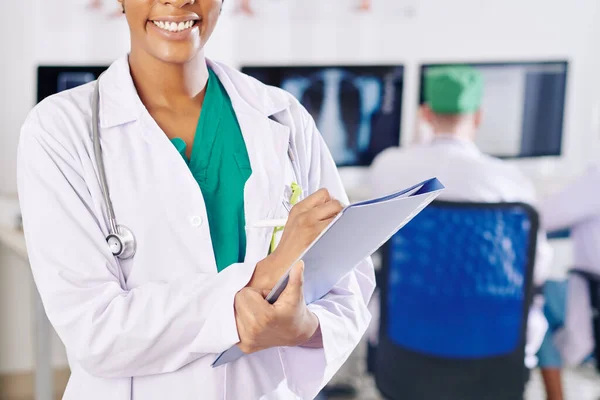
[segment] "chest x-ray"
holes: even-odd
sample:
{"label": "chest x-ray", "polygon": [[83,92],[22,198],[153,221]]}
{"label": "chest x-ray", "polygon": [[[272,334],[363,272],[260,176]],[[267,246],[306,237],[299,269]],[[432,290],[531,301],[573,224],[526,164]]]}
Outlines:
{"label": "chest x-ray", "polygon": [[63,72],[58,75],[57,84],[57,92],[59,92],[77,87],[86,83],[88,83],[96,79],[94,74],[90,72]]}
{"label": "chest x-ray", "polygon": [[37,101],[39,102],[49,96],[66,90],[71,89],[90,82],[98,78],[100,74],[108,68],[107,66],[39,66],[37,74]]}
{"label": "chest x-ray", "polygon": [[245,72],[268,84],[278,86],[291,93],[303,104],[314,119],[338,166],[369,165],[375,156],[385,148],[399,145],[400,134],[401,101],[403,82],[403,67],[307,67],[267,68],[243,68]]}

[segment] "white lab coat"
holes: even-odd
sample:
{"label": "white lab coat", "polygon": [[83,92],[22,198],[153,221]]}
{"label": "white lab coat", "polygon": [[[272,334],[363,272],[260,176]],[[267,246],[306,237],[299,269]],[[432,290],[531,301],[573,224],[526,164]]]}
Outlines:
{"label": "white lab coat", "polygon": [[[574,254],[574,263],[572,267],[600,274],[600,203],[597,197],[598,189],[600,185],[600,167],[594,166],[581,176],[556,193],[541,202],[540,210],[544,227],[549,231],[553,231],[570,228]],[[590,300],[589,289],[585,280],[577,276],[571,276],[568,283],[565,327],[556,333],[555,341],[566,365],[577,365],[583,362],[592,352],[595,345],[592,323],[592,312]]]}
{"label": "white lab coat", "polygon": [[289,140],[293,142],[300,174],[297,178],[307,194],[325,186],[338,200],[347,200],[333,161],[308,112],[290,95],[220,64],[209,63],[229,94],[246,143],[253,172],[244,190],[247,226],[247,249],[245,261],[217,273],[203,198],[199,188],[183,159],[141,103],[129,72],[127,56],[115,62],[101,79],[100,119],[102,144],[110,194],[119,223],[131,228],[138,242],[135,258],[121,262],[111,255],[105,239],[108,232],[106,209],[100,189],[91,138],[91,101],[94,87],[91,83],[51,97],[33,109],[23,126],[18,152],[18,184],[27,244],[34,277],[50,321],[65,344],[72,373],[64,398],[100,400],[151,399],[312,399],[348,357],[367,328],[370,318],[366,305],[375,286],[371,261],[365,260],[322,299],[308,307],[320,319],[324,349],[293,347],[268,349],[214,370],[210,365],[219,353],[239,342],[233,308],[234,295],[248,283],[257,262],[267,255],[272,230],[252,228],[252,221],[285,216],[282,201],[284,189],[294,178],[287,153]]}
{"label": "white lab coat", "polygon": [[[471,141],[455,138],[449,135],[439,135],[429,143],[385,150],[376,158],[371,169],[370,179],[373,195],[383,195],[435,176],[447,187],[439,197],[440,200],[478,202],[521,202],[536,205],[535,191],[531,183],[515,168],[498,159],[483,154]],[[530,368],[538,363],[535,355],[540,347],[548,327],[547,322],[543,314],[543,300],[537,297],[532,305],[529,315],[525,364]],[[539,231],[534,277],[535,284],[542,285],[547,278],[552,254],[552,250],[547,242],[545,232]],[[376,324],[374,317],[372,325]]]}

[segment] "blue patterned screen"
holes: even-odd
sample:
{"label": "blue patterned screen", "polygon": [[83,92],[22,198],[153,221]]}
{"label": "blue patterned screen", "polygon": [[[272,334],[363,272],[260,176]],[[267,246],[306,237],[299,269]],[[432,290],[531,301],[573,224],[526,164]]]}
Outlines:
{"label": "blue patterned screen", "polygon": [[519,343],[523,313],[525,279],[531,223],[525,210],[519,207],[507,209],[466,209],[438,205],[426,209],[392,238],[389,247],[388,304],[388,336],[396,344],[422,353],[449,358],[481,358],[506,354],[513,351]]}

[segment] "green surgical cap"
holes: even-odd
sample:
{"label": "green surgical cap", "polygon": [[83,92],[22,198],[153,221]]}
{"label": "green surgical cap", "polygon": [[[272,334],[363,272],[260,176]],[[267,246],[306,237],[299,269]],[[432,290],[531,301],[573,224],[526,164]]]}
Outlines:
{"label": "green surgical cap", "polygon": [[472,67],[464,66],[451,66],[446,67],[433,67],[428,69],[425,73],[425,100],[433,112],[440,114],[464,114],[476,112],[480,107],[482,99],[483,89],[483,79],[480,73]]}

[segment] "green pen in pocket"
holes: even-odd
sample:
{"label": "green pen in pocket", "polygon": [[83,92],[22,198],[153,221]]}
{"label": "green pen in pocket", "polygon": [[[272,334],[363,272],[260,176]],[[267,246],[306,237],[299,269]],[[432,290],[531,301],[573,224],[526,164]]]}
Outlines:
{"label": "green pen in pocket", "polygon": [[[291,187],[291,195],[289,200],[289,204],[293,206],[297,203],[299,199],[302,194],[302,189],[300,185],[295,182],[292,182]],[[278,226],[274,228],[274,229],[271,241],[269,254],[275,250],[276,246],[276,234],[284,229],[284,226]]]}

